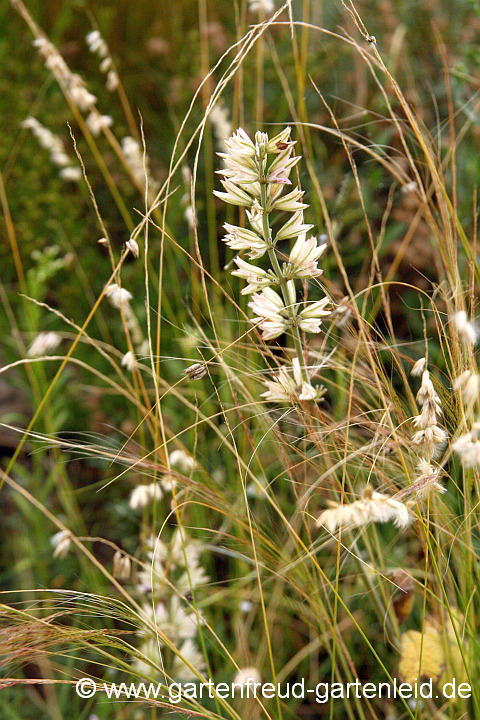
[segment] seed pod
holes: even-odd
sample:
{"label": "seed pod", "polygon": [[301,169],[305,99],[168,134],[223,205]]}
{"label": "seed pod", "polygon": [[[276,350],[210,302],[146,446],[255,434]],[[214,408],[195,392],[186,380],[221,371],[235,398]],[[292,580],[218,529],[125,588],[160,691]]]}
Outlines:
{"label": "seed pod", "polygon": [[206,375],[207,371],[205,364],[201,363],[197,363],[184,370],[183,374],[191,380],[198,380],[202,378]]}

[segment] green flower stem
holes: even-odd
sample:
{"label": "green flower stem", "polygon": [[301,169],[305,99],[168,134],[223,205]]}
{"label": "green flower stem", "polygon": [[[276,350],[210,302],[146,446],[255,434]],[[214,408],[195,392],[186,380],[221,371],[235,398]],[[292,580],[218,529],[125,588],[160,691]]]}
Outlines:
{"label": "green flower stem", "polygon": [[292,322],[293,337],[296,354],[299,362],[302,380],[308,383],[309,381],[308,373],[305,367],[304,362],[302,343],[299,329],[294,322],[296,314],[295,307],[292,306],[287,294],[286,281],[282,273],[280,266],[274,247],[270,247],[270,230],[268,218],[269,214],[266,209],[267,207],[267,187],[266,183],[261,181],[261,202],[262,210],[263,234],[265,242],[269,245],[268,254],[274,271],[280,285],[285,306]]}

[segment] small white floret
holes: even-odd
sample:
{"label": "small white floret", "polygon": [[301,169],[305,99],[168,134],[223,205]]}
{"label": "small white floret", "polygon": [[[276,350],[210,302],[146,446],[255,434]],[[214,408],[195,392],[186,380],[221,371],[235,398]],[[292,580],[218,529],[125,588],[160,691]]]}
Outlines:
{"label": "small white floret", "polygon": [[71,543],[71,537],[68,531],[63,530],[53,535],[50,539],[51,544],[54,548],[53,557],[57,558],[64,558],[67,554],[69,550]]}
{"label": "small white floret", "polygon": [[235,675],[233,679],[233,683],[243,686],[247,685],[247,682],[251,686],[262,683],[261,675],[257,668],[253,667],[248,667],[246,668],[241,668]]}
{"label": "small white floret", "polygon": [[92,134],[92,135],[97,136],[106,128],[110,127],[113,123],[112,117],[107,115],[102,115],[96,111],[90,113],[86,119],[86,123]]}
{"label": "small white floret", "polygon": [[425,369],[426,363],[426,358],[424,357],[416,361],[411,371],[411,375],[414,376],[421,376],[423,373]]}
{"label": "small white floret", "polygon": [[33,341],[28,351],[28,357],[40,357],[56,349],[59,345],[61,341],[61,337],[56,333],[51,331],[49,332],[42,332],[37,335]]}
{"label": "small white floret", "polygon": [[113,283],[106,287],[105,292],[106,297],[107,297],[114,308],[120,309],[121,305],[126,306],[133,297],[130,292],[114,283]]}
{"label": "small white floret", "polygon": [[176,449],[170,453],[169,458],[169,463],[171,467],[177,467],[182,473],[186,474],[193,470],[196,466],[196,462],[194,458],[190,456],[182,450]]}
{"label": "small white floret", "polygon": [[128,351],[123,357],[121,361],[121,365],[131,372],[134,370],[135,366],[135,357],[132,351]]}
{"label": "small white floret", "polygon": [[157,483],[152,483],[148,485],[138,485],[131,493],[129,503],[131,509],[136,510],[144,507],[151,502],[162,499],[163,495],[160,485]]}
{"label": "small white floret", "polygon": [[453,317],[453,323],[458,332],[462,339],[469,343],[473,344],[476,342],[477,332],[476,328],[474,323],[468,320],[466,312],[462,310],[456,313]]}
{"label": "small white floret", "polygon": [[112,92],[118,88],[119,84],[119,79],[117,74],[114,70],[110,70],[107,76],[106,87],[108,91]]}
{"label": "small white floret", "polygon": [[129,251],[133,254],[135,258],[138,258],[140,253],[139,248],[137,241],[133,238],[131,238],[126,242],[126,246]]}
{"label": "small white floret", "polygon": [[127,580],[130,578],[131,568],[131,562],[129,557],[123,553],[121,551],[117,550],[113,558],[113,576],[120,580]]}

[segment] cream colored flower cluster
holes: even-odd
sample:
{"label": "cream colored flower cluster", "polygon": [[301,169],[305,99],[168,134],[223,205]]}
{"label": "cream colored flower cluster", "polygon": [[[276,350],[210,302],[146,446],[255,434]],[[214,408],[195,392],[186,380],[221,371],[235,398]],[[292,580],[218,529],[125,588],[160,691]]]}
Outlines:
{"label": "cream colored flower cluster", "polygon": [[[301,401],[318,400],[325,392],[325,388],[321,387],[313,387],[311,383],[303,381],[300,369],[300,365],[298,358],[294,358],[292,364],[292,372],[290,373],[288,367],[281,367],[273,379],[265,380],[264,384],[266,385],[267,389],[261,396],[270,401],[291,402],[292,398],[298,397]],[[312,372],[307,367],[307,371],[313,375],[317,368]]]}
{"label": "cream colored flower cluster", "polygon": [[[91,133],[96,136],[114,123],[111,116],[101,114],[96,107],[97,100],[96,96],[89,92],[83,79],[77,74],[72,72],[55,46],[45,37],[36,37],[33,44],[45,60],[45,65],[52,73],[70,102],[83,112],[89,112],[86,123]],[[132,137],[128,136],[123,138],[122,145],[124,160],[137,184],[143,188],[145,184],[145,172],[148,177],[149,201],[153,201],[159,186],[157,181],[151,176],[148,156],[144,157],[143,150],[139,142]],[[114,90],[118,87],[119,82],[117,74],[113,67],[106,43],[99,32],[95,30],[89,33],[86,38],[90,51],[98,55],[102,60],[100,67],[102,72],[107,72],[107,89]],[[81,176],[80,168],[72,168],[68,166],[62,169],[60,174],[64,179],[73,180],[78,180]]]}
{"label": "cream colored flower cluster", "polygon": [[453,316],[453,324],[461,338],[467,345],[475,344],[478,336],[478,331],[474,322],[468,320],[467,314],[463,309]]}
{"label": "cream colored flower cluster", "polygon": [[119,86],[119,78],[113,66],[113,62],[109,52],[108,47],[101,33],[97,30],[93,30],[86,35],[86,41],[90,51],[91,52],[97,54],[101,60],[100,67],[100,71],[103,73],[107,73],[106,83],[106,87],[111,93]]}
{"label": "cream colored flower cluster", "polygon": [[[122,313],[131,337],[132,342],[139,356],[146,355],[149,353],[148,342],[144,338],[143,333],[137,318],[133,310],[130,305],[130,301],[133,297],[129,291],[115,283],[106,286],[105,294],[111,305]],[[123,356],[121,363],[125,368],[131,372],[136,368],[136,357],[134,351],[130,350]]]}
{"label": "cream colored flower cluster", "polygon": [[149,567],[139,572],[137,578],[137,589],[139,593],[152,593],[158,600],[171,593],[168,588],[162,581],[163,577],[168,577],[174,583],[177,590],[182,593],[187,593],[192,589],[207,583],[209,579],[204,569],[200,564],[201,544],[189,537],[183,529],[177,528],[174,533],[169,544],[164,543],[158,539],[150,541],[147,555]]}
{"label": "cream colored flower cluster", "polygon": [[418,403],[421,407],[421,413],[413,418],[413,424],[418,429],[411,441],[416,445],[421,445],[427,457],[431,459],[441,450],[448,438],[448,434],[443,428],[439,426],[438,421],[442,413],[441,403],[438,395],[435,391],[430,376],[429,371],[425,369],[422,374],[422,383],[416,397]]}
{"label": "cream colored flower cluster", "polygon": [[61,342],[61,337],[55,331],[50,331],[48,332],[41,332],[37,334],[29,348],[28,353],[28,357],[40,357],[56,349]]}
{"label": "cream colored flower cluster", "polygon": [[[258,260],[267,254],[271,265],[267,270],[250,263],[238,256],[234,258],[236,269],[231,273],[247,282],[241,293],[252,296],[249,306],[255,316],[253,320],[262,331],[262,338],[266,341],[275,339],[287,332],[293,336],[297,358],[292,368],[282,367],[273,381],[267,381],[266,399],[284,401],[318,399],[324,393],[323,388],[317,389],[311,385],[308,372],[304,365],[302,343],[300,332],[319,333],[322,319],[331,313],[326,308],[329,301],[328,296],[313,302],[301,302],[297,296],[296,281],[319,277],[322,272],[317,263],[327,247],[325,243],[318,245],[315,237],[306,237],[313,226],[304,221],[304,211],[308,206],[303,201],[304,192],[298,187],[283,195],[285,185],[291,185],[290,174],[301,157],[294,154],[295,142],[291,140],[291,129],[288,127],[271,139],[265,133],[257,132],[253,141],[241,127],[225,143],[227,151],[219,154],[226,166],[217,172],[223,176],[222,183],[225,192],[214,191],[215,195],[230,204],[246,208],[246,214],[250,228],[226,223],[224,242],[233,250],[245,253],[250,260]],[[296,239],[287,261],[279,264],[279,243],[291,239]],[[274,234],[270,222],[271,213],[291,213]]]}
{"label": "cream colored flower cluster", "polygon": [[364,491],[362,499],[342,505],[332,502],[330,508],[322,512],[317,521],[317,527],[324,527],[332,533],[343,527],[350,529],[364,526],[371,522],[382,523],[392,521],[397,528],[405,528],[411,523],[411,517],[405,504],[382,493],[372,491],[372,487],[367,485]]}
{"label": "cream colored flower cluster", "polygon": [[453,389],[461,392],[464,401],[469,404],[478,397],[480,388],[480,375],[476,374],[469,370],[466,370],[455,379],[453,383]]}
{"label": "cream colored flower cluster", "polygon": [[59,175],[63,180],[76,182],[80,180],[82,176],[81,167],[71,165],[71,159],[65,150],[65,147],[62,140],[39,122],[35,117],[28,117],[22,123],[22,127],[31,130],[34,135],[42,147],[49,151],[51,162],[55,165],[61,167]]}
{"label": "cream colored flower cluster", "polygon": [[459,455],[463,465],[468,468],[480,465],[480,422],[477,421],[472,424],[471,430],[457,439],[452,445],[452,449]]}
{"label": "cream colored flower cluster", "polygon": [[[460,436],[452,445],[453,451],[457,453],[463,465],[468,468],[480,466],[480,422],[478,418],[474,420],[475,416],[474,411],[478,401],[480,392],[480,376],[470,370],[465,370],[453,381],[453,389],[461,393],[462,399],[466,403],[465,414],[472,422],[470,431]],[[453,317],[453,323],[461,338],[469,349],[475,344],[478,336],[477,327],[473,321],[469,321],[465,311],[460,311]]]}
{"label": "cream colored flower cluster", "polygon": [[194,459],[182,450],[173,450],[169,456],[169,464],[172,472],[164,475],[155,483],[137,485],[130,495],[129,504],[131,509],[136,510],[143,509],[144,507],[162,499],[164,493],[171,493],[176,484],[175,471],[187,475],[191,473],[196,467],[196,463]]}
{"label": "cream colored flower cluster", "polygon": [[[142,606],[142,612],[145,618],[155,629],[142,630],[137,634],[144,639],[139,649],[141,654],[135,661],[135,668],[142,674],[148,676],[152,675],[151,661],[157,665],[161,665],[159,654],[164,643],[161,636],[165,636],[176,646],[183,657],[200,672],[205,671],[205,663],[195,641],[199,624],[202,620],[201,615],[192,610],[183,597],[189,598],[194,589],[209,582],[209,577],[200,563],[201,545],[190,537],[183,529],[177,527],[168,545],[158,539],[150,541],[147,555],[149,567],[140,571],[137,576],[137,592],[143,597],[147,596],[150,600]],[[177,680],[189,680],[195,677],[190,669],[180,657],[176,656],[168,673]]]}
{"label": "cream colored flower cluster", "polygon": [[44,37],[38,37],[33,41],[33,45],[37,48],[39,52],[44,59],[45,65],[52,73],[70,100],[83,111],[89,111],[95,104],[97,100],[96,96],[89,92],[84,81],[79,75],[72,72],[63,58],[55,46]]}
{"label": "cream colored flower cluster", "polygon": [[44,37],[37,37],[33,43],[45,61],[45,65],[52,73],[70,101],[82,111],[90,113],[86,122],[92,134],[98,135],[102,129],[111,125],[113,121],[111,117],[106,115],[101,115],[95,107],[97,100],[96,96],[89,92],[83,79],[77,74],[72,72],[55,46]]}
{"label": "cream colored flower cluster", "polygon": [[421,459],[418,464],[417,467],[419,474],[412,484],[408,489],[410,493],[414,495],[420,501],[425,500],[432,494],[443,494],[446,492],[446,488],[439,483],[440,475],[440,469],[433,466],[431,463],[424,459]]}

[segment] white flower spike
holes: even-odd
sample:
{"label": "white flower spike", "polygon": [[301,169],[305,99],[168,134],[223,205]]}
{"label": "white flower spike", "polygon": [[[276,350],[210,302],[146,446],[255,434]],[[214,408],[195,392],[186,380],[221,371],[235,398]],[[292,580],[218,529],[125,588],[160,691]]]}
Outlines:
{"label": "white flower spike", "polygon": [[[257,131],[253,142],[241,127],[225,143],[227,152],[219,154],[226,166],[218,172],[226,178],[221,181],[226,192],[213,191],[215,195],[228,203],[247,208],[246,213],[251,229],[225,224],[226,235],[223,240],[232,250],[246,251],[250,260],[256,260],[268,254],[270,269],[259,268],[239,257],[234,259],[236,267],[232,274],[245,280],[247,284],[242,290],[242,294],[253,294],[249,307],[255,315],[253,320],[262,332],[262,340],[273,340],[291,330],[299,366],[300,380],[290,381],[287,371],[280,371],[275,379],[267,381],[267,391],[263,396],[270,400],[288,401],[292,398],[304,401],[318,400],[324,389],[311,386],[307,369],[303,366],[304,356],[300,331],[315,333],[320,331],[321,319],[331,313],[326,308],[329,298],[303,304],[297,301],[296,280],[307,281],[322,275],[317,263],[327,247],[325,243],[318,245],[314,237],[307,239],[306,233],[314,226],[304,222],[304,211],[308,206],[302,202],[304,193],[299,187],[282,196],[285,185],[291,184],[289,175],[301,157],[294,155],[295,142],[291,140],[291,128],[287,127],[271,139],[262,131]],[[287,261],[281,269],[276,248],[278,242],[292,238],[296,239]],[[291,214],[273,238],[269,216],[275,210]],[[274,291],[270,285],[280,285],[280,292]]]}

